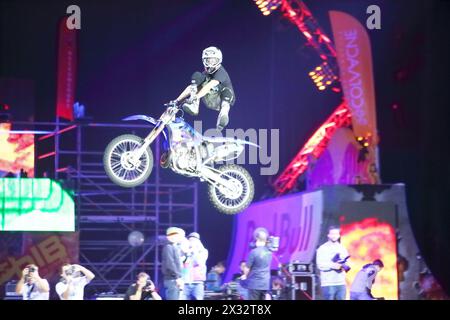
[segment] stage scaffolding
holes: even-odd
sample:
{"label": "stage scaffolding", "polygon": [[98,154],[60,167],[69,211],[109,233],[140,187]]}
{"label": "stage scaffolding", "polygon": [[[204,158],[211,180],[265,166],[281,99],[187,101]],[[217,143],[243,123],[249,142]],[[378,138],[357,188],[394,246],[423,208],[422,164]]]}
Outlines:
{"label": "stage scaffolding", "polygon": [[[155,283],[160,283],[160,255],[166,228],[173,225],[181,227],[188,232],[197,231],[198,223],[198,183],[186,177],[186,183],[169,182],[176,176],[172,173],[167,174],[160,167],[160,140],[155,141],[152,147],[154,158],[154,167],[150,178],[141,186],[133,188],[122,188],[112,183],[104,172],[102,159],[104,149],[109,141],[118,135],[133,133],[144,138],[151,128],[147,125],[124,123],[97,123],[85,121],[67,123],[57,122],[21,122],[13,123],[14,128],[26,128],[30,130],[41,130],[41,135],[36,137],[36,168],[54,168],[40,174],[62,181],[64,187],[72,190],[76,206],[76,223],[79,234],[79,263],[96,273],[96,277],[86,289],[90,294],[106,292],[124,293],[129,285],[134,282],[137,273],[144,271],[150,274]],[[140,231],[145,235],[143,245],[132,246],[128,240],[128,235],[133,231]]]}

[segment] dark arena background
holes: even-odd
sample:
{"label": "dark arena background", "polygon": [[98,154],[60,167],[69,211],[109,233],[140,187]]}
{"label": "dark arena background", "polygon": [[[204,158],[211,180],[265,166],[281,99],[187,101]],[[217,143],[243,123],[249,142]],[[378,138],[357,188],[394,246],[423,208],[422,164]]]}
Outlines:
{"label": "dark arena background", "polygon": [[[447,300],[450,293],[450,208],[449,204],[450,182],[448,112],[450,1],[440,0],[182,0],[49,1],[0,0],[0,298],[6,300],[20,300],[23,296],[15,292],[23,270],[29,263],[39,267],[39,276],[49,281],[51,301],[60,299],[54,286],[60,281],[61,266],[66,263],[82,265],[96,275],[84,290],[84,300],[121,299],[141,271],[149,274],[164,301],[165,297],[162,254],[168,227],[181,227],[187,234],[196,231],[209,254],[206,264],[208,272],[221,260],[225,267],[220,288],[211,290],[207,279],[204,300],[245,299],[236,276],[241,260],[247,260],[255,228],[264,227],[279,241],[274,250],[270,274],[283,282],[287,300],[324,300],[315,250],[326,241],[329,226],[340,226],[341,244],[348,250],[350,271],[346,273],[347,299],[358,270],[378,258],[385,264],[373,284],[372,295],[390,300]],[[235,101],[229,112],[229,123],[223,133],[261,145],[259,149],[245,143],[242,158],[230,160],[248,171],[254,183],[253,201],[240,211],[225,215],[211,198],[220,191],[206,178],[179,175],[168,167],[171,160],[181,167],[183,153],[190,145],[176,140],[174,132],[170,151],[162,133],[149,146],[154,159],[151,175],[132,188],[120,186],[109,178],[104,166],[105,149],[113,138],[130,133],[144,139],[155,126],[145,121],[121,121],[130,115],[147,115],[157,119],[190,83],[193,71],[203,71],[202,50],[213,45],[220,49],[234,89]],[[197,117],[184,112],[184,120],[205,136],[215,128],[218,111],[207,108],[202,101]],[[132,165],[122,157],[117,165]]]}

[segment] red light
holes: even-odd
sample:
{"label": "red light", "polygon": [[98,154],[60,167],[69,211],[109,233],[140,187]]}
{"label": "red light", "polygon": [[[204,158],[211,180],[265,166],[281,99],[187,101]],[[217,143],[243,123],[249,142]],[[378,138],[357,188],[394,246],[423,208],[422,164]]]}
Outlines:
{"label": "red light", "polygon": [[394,109],[398,109],[398,105],[397,104],[393,104],[392,107]]}
{"label": "red light", "polygon": [[5,104],[4,107],[5,110],[9,110],[10,106],[9,108],[9,105]]}

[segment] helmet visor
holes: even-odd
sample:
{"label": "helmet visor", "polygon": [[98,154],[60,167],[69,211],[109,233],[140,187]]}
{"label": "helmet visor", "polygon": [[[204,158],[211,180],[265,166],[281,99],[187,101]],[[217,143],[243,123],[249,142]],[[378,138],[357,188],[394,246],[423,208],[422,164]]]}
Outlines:
{"label": "helmet visor", "polygon": [[205,67],[213,67],[220,63],[219,58],[215,57],[208,57],[203,59],[203,64],[204,62]]}

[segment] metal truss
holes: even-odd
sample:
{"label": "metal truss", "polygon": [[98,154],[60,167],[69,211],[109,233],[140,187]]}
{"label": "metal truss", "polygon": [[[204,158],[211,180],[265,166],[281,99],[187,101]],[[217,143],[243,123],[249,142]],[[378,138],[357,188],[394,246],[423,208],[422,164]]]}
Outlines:
{"label": "metal truss", "polygon": [[[160,250],[165,238],[165,231],[167,227],[174,225],[184,228],[187,232],[197,231],[198,219],[198,186],[196,182],[183,184],[162,182],[162,171],[159,165],[160,153],[160,141],[156,140],[152,148],[155,158],[153,171],[149,179],[140,186],[133,188],[122,188],[111,182],[104,172],[102,159],[105,146],[114,136],[130,132],[144,137],[149,131],[149,125],[81,122],[57,123],[28,123],[27,126],[46,126],[49,133],[37,138],[37,150],[43,150],[37,154],[37,167],[49,160],[54,167],[54,177],[62,182],[65,188],[73,190],[73,195],[76,202],[77,231],[79,231],[79,263],[96,273],[96,277],[86,289],[87,294],[98,294],[103,292],[124,293],[129,285],[134,282],[137,274],[143,271],[149,273],[154,281],[158,284],[160,265]],[[134,247],[129,243],[128,237],[131,231],[138,231],[144,234],[144,242]],[[50,145],[50,153],[46,151],[43,144]]]}
{"label": "metal truss", "polygon": [[[302,0],[280,0],[275,5],[262,12],[268,12],[264,15],[269,15],[271,11],[279,9],[284,17],[296,26],[306,39],[308,44],[317,52],[323,63],[309,74],[320,90],[324,90],[332,84],[339,81],[337,76],[338,72],[338,68],[336,58],[336,51],[331,40],[323,31],[309,9]],[[317,159],[323,153],[336,129],[340,127],[351,125],[351,112],[343,101],[333,113],[311,137],[300,150],[289,164],[272,184],[276,196],[281,195],[290,191],[296,184],[299,177],[307,170],[310,163],[310,157],[313,156]],[[255,3],[263,10],[266,3],[257,1]],[[341,92],[340,85],[331,88],[336,92]],[[325,68],[329,70],[321,76],[320,72]]]}
{"label": "metal truss", "polygon": [[289,164],[273,183],[273,186],[277,195],[280,195],[285,193],[292,189],[296,184],[297,180],[307,169],[311,161],[311,155],[317,160],[325,150],[334,133],[338,128],[351,126],[351,113],[347,105],[343,101],[336,109],[333,113],[310,138]]}

